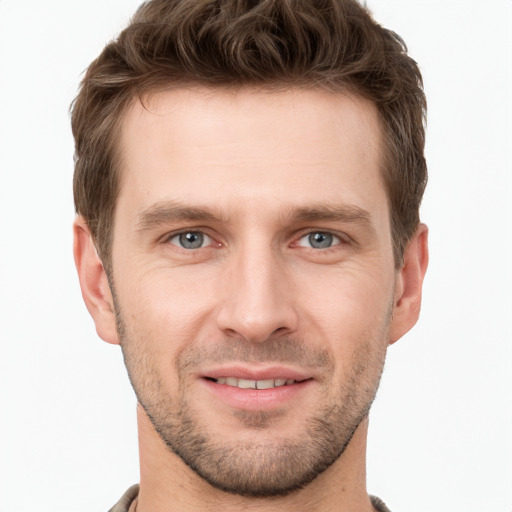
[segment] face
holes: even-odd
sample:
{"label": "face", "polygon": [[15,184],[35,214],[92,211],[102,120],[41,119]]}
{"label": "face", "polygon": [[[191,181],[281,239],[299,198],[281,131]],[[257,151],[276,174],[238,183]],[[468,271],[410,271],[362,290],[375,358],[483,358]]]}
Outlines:
{"label": "face", "polygon": [[235,493],[256,496],[284,494],[306,484],[339,459],[356,428],[366,416],[376,392],[391,331],[397,276],[394,266],[387,199],[379,166],[381,154],[377,113],[370,103],[352,96],[315,91],[260,92],[252,90],[225,92],[194,89],[158,93],[148,99],[144,107],[137,101],[123,119],[121,139],[123,177],[115,216],[112,258],[112,279],[118,332],[128,371],[139,401],[167,446],[213,486]]}

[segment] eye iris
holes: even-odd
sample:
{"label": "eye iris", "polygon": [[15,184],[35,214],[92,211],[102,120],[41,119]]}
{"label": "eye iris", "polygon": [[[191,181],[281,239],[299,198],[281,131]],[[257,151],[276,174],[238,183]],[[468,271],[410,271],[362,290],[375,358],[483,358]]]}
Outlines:
{"label": "eye iris", "polygon": [[187,232],[179,235],[179,241],[181,246],[187,249],[193,249],[200,248],[204,241],[204,235],[199,232]]}
{"label": "eye iris", "polygon": [[309,234],[309,242],[311,247],[320,249],[323,248],[328,248],[332,246],[333,240],[333,235],[328,233],[319,232]]}

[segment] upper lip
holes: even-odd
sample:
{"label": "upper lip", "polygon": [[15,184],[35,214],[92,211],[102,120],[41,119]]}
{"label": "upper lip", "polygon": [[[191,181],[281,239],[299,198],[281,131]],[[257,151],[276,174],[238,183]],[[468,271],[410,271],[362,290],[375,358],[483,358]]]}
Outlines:
{"label": "upper lip", "polygon": [[279,365],[275,365],[260,367],[252,367],[245,365],[232,365],[219,366],[202,372],[200,377],[216,379],[223,377],[233,377],[256,381],[274,379],[292,379],[296,381],[301,381],[311,379],[312,375],[301,370]]}

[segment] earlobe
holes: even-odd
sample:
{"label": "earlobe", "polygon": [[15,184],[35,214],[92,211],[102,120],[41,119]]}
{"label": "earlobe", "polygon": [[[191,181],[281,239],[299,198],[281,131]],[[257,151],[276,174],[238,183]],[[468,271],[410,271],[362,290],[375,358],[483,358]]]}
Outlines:
{"label": "earlobe", "polygon": [[74,257],[80,283],[83,298],[89,312],[95,322],[97,333],[103,340],[113,344],[119,344],[112,297],[105,270],[96,250],[89,228],[82,217],[77,217],[73,225],[74,237]]}
{"label": "earlobe", "polygon": [[404,253],[404,262],[402,267],[398,272],[395,293],[393,315],[390,332],[390,344],[394,343],[413,327],[418,320],[421,306],[421,301],[423,280],[428,266],[428,230],[427,226],[420,223],[414,235],[408,244]]}

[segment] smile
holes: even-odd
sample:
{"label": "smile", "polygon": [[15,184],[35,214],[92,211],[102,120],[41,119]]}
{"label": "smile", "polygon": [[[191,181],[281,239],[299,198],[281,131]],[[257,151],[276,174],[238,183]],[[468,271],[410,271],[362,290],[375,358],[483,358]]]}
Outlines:
{"label": "smile", "polygon": [[254,380],[232,377],[220,377],[212,380],[219,384],[222,384],[243,389],[257,389],[259,390],[270,389],[294,384],[299,381],[292,379],[274,379]]}
{"label": "smile", "polygon": [[232,368],[227,368],[211,370],[201,376],[201,380],[212,395],[228,406],[239,410],[254,411],[268,411],[291,407],[294,402],[302,397],[306,396],[307,390],[315,389],[314,384],[315,378],[302,372],[284,368],[270,368],[257,370],[245,368]]}

